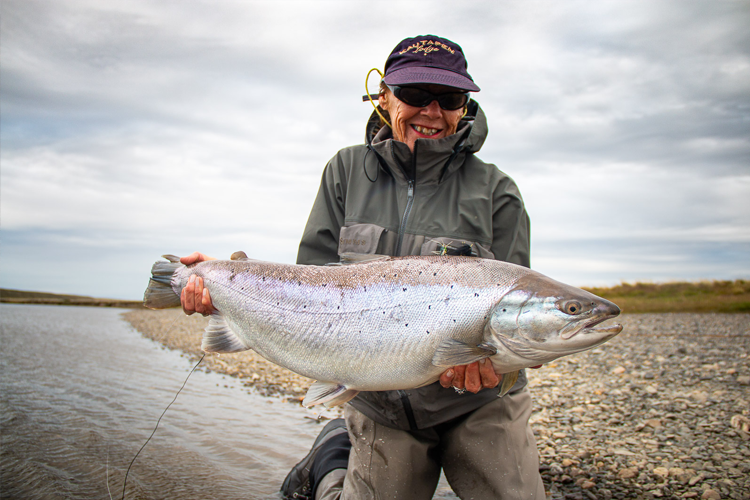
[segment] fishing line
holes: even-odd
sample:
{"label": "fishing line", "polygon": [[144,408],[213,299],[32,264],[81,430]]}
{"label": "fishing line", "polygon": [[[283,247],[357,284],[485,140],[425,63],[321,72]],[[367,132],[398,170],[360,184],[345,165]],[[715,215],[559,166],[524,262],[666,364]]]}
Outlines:
{"label": "fishing line", "polygon": [[151,434],[138,451],[130,463],[126,472],[123,484],[122,500],[125,500],[126,484],[129,473],[135,461],[141,452],[153,437],[158,427],[160,422],[168,410],[176,400],[179,395],[186,385],[188,380],[192,374],[198,367],[205,357],[206,353],[203,353],[201,357],[186,377],[182,385],[175,395],[173,399],[164,410],[158,420]]}
{"label": "fishing line", "polygon": [[[150,333],[146,333],[147,328],[142,331],[138,329],[138,327],[129,320],[124,317],[125,313],[120,313],[120,319],[127,323],[132,330],[143,338],[161,345],[162,347],[167,345],[164,341],[168,334],[172,332],[175,328],[179,320],[177,317],[169,323],[160,335],[153,335]],[[110,490],[109,471],[108,463],[110,447],[111,442],[107,446],[106,467],[105,478],[110,500],[113,500]],[[123,384],[119,384],[119,387],[112,397],[114,400],[118,400],[124,389]],[[122,382],[124,379],[118,382]]]}

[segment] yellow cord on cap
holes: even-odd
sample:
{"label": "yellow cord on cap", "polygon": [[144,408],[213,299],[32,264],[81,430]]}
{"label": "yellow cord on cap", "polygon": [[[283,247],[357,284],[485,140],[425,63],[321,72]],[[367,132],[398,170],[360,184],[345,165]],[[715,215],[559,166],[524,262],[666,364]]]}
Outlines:
{"label": "yellow cord on cap", "polygon": [[386,124],[391,128],[392,128],[391,124],[387,120],[380,111],[374,101],[369,91],[368,84],[370,74],[374,71],[378,72],[382,80],[384,77],[383,73],[377,68],[373,68],[367,73],[365,85],[366,93],[370,102],[374,106],[375,110],[380,117],[384,122]]}

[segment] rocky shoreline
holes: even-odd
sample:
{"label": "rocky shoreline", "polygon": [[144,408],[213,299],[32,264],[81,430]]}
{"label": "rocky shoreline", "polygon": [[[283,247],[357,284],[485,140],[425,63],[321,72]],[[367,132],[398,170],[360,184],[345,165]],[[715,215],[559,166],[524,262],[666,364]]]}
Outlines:
{"label": "rocky shoreline", "polygon": [[[750,499],[750,314],[623,314],[624,331],[617,338],[595,349],[560,359],[538,370],[528,370],[534,408],[531,420],[541,457],[540,466],[549,499],[638,499],[645,498]],[[298,404],[311,381],[268,362],[250,351],[231,355],[208,355],[201,366],[236,377],[249,389],[265,395],[280,395]],[[133,310],[123,315],[138,331],[170,348],[184,351],[197,361],[200,355],[201,333],[207,319],[195,315],[187,318],[180,310],[159,311]]]}

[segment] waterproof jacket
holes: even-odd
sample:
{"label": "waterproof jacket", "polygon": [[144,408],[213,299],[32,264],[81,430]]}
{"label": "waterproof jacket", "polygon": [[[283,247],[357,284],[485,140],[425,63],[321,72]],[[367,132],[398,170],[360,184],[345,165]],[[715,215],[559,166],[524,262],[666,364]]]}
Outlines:
{"label": "waterproof jacket", "polygon": [[[368,122],[365,144],[342,149],[328,163],[299,247],[297,263],[321,265],[339,261],[339,255],[346,253],[378,254],[395,256],[416,255],[436,255],[460,248],[482,258],[492,258],[529,267],[529,220],[520,193],[514,181],[495,166],[479,160],[475,155],[485,141],[487,130],[485,115],[475,101],[470,101],[467,114],[461,121],[455,134],[441,139],[416,139],[413,154],[405,143],[393,140],[390,128],[381,125],[375,112]],[[483,389],[478,394],[460,393],[436,383],[420,388],[400,391],[361,392],[350,404],[376,422],[392,427],[412,431],[437,425],[479,408],[497,397],[499,388]],[[520,390],[527,382],[522,371],[511,393]]]}

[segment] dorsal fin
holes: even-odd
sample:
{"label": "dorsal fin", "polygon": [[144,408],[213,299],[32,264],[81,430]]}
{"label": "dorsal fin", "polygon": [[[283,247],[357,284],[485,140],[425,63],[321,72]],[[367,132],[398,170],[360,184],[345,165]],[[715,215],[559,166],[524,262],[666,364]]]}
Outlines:
{"label": "dorsal fin", "polygon": [[230,260],[237,261],[239,261],[250,260],[247,255],[244,251],[236,251],[231,255]]}
{"label": "dorsal fin", "polygon": [[170,262],[175,263],[179,263],[181,258],[171,254],[166,254],[161,256],[166,259]]}

